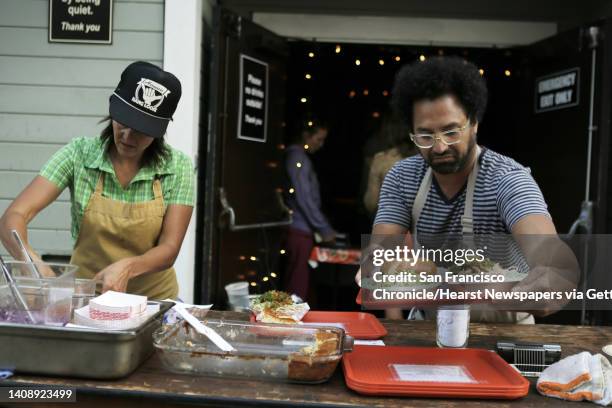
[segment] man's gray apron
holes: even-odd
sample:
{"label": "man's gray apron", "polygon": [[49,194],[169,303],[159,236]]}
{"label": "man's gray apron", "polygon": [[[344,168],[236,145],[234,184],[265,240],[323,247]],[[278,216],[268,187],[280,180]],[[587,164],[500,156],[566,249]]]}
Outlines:
{"label": "man's gray apron", "polygon": [[[461,218],[463,240],[471,240],[473,236],[473,207],[475,186],[480,167],[479,161],[481,152],[481,148],[476,146],[477,157],[474,166],[468,178],[465,201],[464,212]],[[472,310],[470,313],[471,321],[480,322],[503,323],[534,324],[534,319],[531,314],[522,312],[496,311],[494,310]],[[420,248],[417,235],[417,225],[431,187],[433,178],[433,173],[431,167],[428,167],[424,177],[419,187],[412,209],[412,228],[411,232],[415,249]],[[420,310],[412,309],[408,318],[418,318],[423,315]],[[431,310],[424,310],[424,318],[435,318]]]}

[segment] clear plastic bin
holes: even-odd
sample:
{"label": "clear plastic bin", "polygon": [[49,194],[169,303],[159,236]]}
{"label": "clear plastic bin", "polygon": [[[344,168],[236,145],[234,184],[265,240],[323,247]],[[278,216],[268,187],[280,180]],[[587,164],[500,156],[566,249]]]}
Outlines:
{"label": "clear plastic bin", "polygon": [[154,343],[164,365],[172,371],[193,374],[236,377],[305,383],[319,383],[327,381],[333,374],[344,352],[352,349],[353,340],[341,328],[269,324],[216,320],[202,320],[202,322],[213,329],[237,350],[230,352],[225,352],[221,350],[205,336],[197,332],[185,322],[181,321],[173,325],[165,325],[153,335]]}
{"label": "clear plastic bin", "polygon": [[80,308],[88,305],[90,300],[96,297],[96,281],[92,279],[80,279],[75,279],[75,286],[74,293],[72,297],[72,311]]}
{"label": "clear plastic bin", "polygon": [[[9,261],[5,263],[15,283],[16,290],[25,304],[25,308],[3,274],[0,274],[0,321],[16,323],[62,326],[70,321],[72,306],[72,298],[75,288],[75,273],[78,266],[67,264],[41,263],[32,263],[16,261]],[[34,267],[39,271],[42,277],[36,277]]]}

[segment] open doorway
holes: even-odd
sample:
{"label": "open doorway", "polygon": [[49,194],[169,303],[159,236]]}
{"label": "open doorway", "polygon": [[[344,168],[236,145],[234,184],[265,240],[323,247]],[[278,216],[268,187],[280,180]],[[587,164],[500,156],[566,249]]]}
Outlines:
{"label": "open doorway", "polygon": [[[459,56],[477,65],[486,81],[489,91],[489,105],[479,132],[479,142],[500,153],[512,156],[512,137],[517,131],[517,123],[509,118],[509,112],[514,111],[519,103],[521,74],[519,69],[522,51],[518,49],[373,45],[369,44],[337,44],[296,41],[290,43],[287,90],[287,129],[293,129],[313,118],[327,122],[331,128],[324,148],[313,156],[320,182],[324,209],[336,229],[349,235],[351,244],[360,246],[360,235],[371,232],[373,214],[364,207],[363,199],[368,177],[369,162],[374,154],[390,147],[380,129],[390,111],[391,90],[396,72],[405,64],[441,55]],[[409,143],[409,136],[406,132],[405,138]]]}
{"label": "open doorway", "polygon": [[[609,104],[609,80],[600,73],[609,71],[611,53],[608,45],[589,47],[580,27],[527,46],[498,49],[494,48],[371,45],[290,41],[232,13],[219,12],[213,49],[217,52],[212,71],[211,104],[211,130],[206,145],[204,266],[203,298],[222,304],[225,300],[223,286],[235,280],[248,280],[254,293],[281,286],[276,259],[285,252],[275,246],[286,219],[277,202],[277,192],[282,189],[282,138],[290,136],[293,129],[311,118],[323,119],[330,124],[330,134],[325,148],[313,157],[320,183],[324,209],[336,229],[349,235],[350,246],[359,247],[361,234],[370,232],[372,218],[362,204],[366,155],[377,151],[376,135],[388,108],[394,75],[402,65],[439,55],[456,55],[474,63],[481,69],[489,90],[488,108],[479,130],[479,143],[530,167],[545,196],[559,232],[566,232],[580,211],[586,168],[592,168],[590,199],[599,207],[593,222],[602,232],[607,229],[606,207],[608,190]],[[263,123],[269,124],[267,137],[259,141],[239,137],[236,125],[239,121],[241,61],[252,58],[269,67],[270,100]],[[537,79],[553,77],[576,68],[582,74],[576,79],[579,101],[551,110],[536,109]],[[342,274],[346,280],[328,282],[328,290],[346,295],[334,308],[355,307],[353,277],[355,269]],[[598,132],[593,140],[593,161],[586,160],[589,109],[595,109],[594,123]],[[590,62],[594,49],[601,53],[596,65]],[[610,22],[600,22],[601,30],[610,33]],[[603,85],[590,87],[592,77]],[[591,99],[589,93],[591,88],[596,90]]]}

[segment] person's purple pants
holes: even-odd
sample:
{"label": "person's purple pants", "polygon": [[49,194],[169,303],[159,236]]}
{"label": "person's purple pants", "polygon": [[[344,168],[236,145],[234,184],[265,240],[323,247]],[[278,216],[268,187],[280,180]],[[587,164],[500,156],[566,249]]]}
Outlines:
{"label": "person's purple pants", "polygon": [[308,296],[310,273],[310,269],[308,262],[314,243],[312,233],[306,232],[289,227],[287,234],[286,247],[288,257],[285,273],[286,291],[290,293],[294,293],[306,301]]}

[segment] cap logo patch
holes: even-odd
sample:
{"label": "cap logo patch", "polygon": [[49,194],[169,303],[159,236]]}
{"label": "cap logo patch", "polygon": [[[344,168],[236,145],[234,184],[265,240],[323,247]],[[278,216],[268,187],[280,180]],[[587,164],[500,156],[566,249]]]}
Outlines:
{"label": "cap logo patch", "polygon": [[153,112],[157,112],[158,108],[164,100],[164,99],[170,92],[166,87],[152,80],[145,78],[141,78],[136,89],[134,97],[133,96],[131,101]]}

